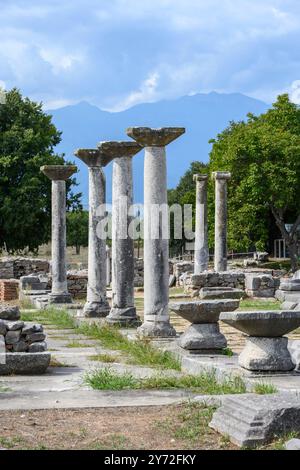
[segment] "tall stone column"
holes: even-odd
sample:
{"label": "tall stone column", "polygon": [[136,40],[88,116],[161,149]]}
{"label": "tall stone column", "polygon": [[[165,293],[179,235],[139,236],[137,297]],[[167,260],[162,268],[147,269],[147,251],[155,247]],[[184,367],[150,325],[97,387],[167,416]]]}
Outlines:
{"label": "tall stone column", "polygon": [[111,250],[109,246],[106,246],[106,285],[109,286],[110,286],[111,282]]}
{"label": "tall stone column", "polygon": [[221,272],[227,270],[227,183],[231,178],[231,174],[228,172],[214,172],[213,177],[215,181],[215,247],[214,268],[216,272]]}
{"label": "tall stone column", "polygon": [[130,233],[130,225],[133,219],[133,215],[130,211],[133,201],[132,162],[132,157],[140,151],[142,147],[136,143],[130,142],[104,142],[99,145],[102,151],[109,154],[113,158],[112,193],[112,302],[112,306],[106,321],[111,324],[117,324],[125,326],[131,326],[140,324],[134,304],[134,241]]}
{"label": "tall stone column", "polygon": [[209,256],[208,241],[208,234],[207,211],[207,184],[208,176],[206,175],[196,174],[192,177],[196,183],[196,213],[195,236],[194,268],[194,274],[200,274],[208,269]]}
{"label": "tall stone column", "polygon": [[79,158],[88,166],[89,170],[89,233],[88,256],[88,275],[87,298],[83,313],[85,317],[104,317],[108,315],[110,309],[106,294],[106,240],[100,238],[97,233],[97,228],[98,224],[105,215],[105,210],[100,215],[99,208],[100,206],[104,207],[106,201],[105,192],[105,176],[102,167],[106,166],[111,160],[104,155],[97,149],[78,149],[74,154]]}
{"label": "tall stone column", "polygon": [[145,147],[144,180],[144,303],[144,323],[138,330],[140,335],[148,337],[166,337],[175,336],[175,329],[171,326],[168,308],[169,294],[169,238],[167,233],[168,225],[168,214],[163,214],[167,206],[167,186],[166,153],[165,146],[186,132],[184,128],[170,128],[154,129],[137,127],[127,129],[127,134],[134,139],[141,145]]}
{"label": "tall stone column", "polygon": [[41,171],[52,181],[52,289],[49,298],[49,302],[58,304],[65,303],[73,302],[69,293],[68,294],[66,260],[66,180],[77,171],[77,167],[70,165],[49,165],[41,167]]}

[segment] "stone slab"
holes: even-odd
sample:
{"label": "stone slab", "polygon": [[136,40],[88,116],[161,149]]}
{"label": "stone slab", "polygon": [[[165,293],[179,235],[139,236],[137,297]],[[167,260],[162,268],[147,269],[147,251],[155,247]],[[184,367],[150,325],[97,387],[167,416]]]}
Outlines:
{"label": "stone slab", "polygon": [[199,297],[204,300],[215,299],[237,299],[239,300],[243,298],[245,294],[243,290],[227,287],[229,288],[223,287],[225,288],[219,287],[204,287],[200,289]]}
{"label": "stone slab", "polygon": [[221,312],[235,311],[239,306],[239,300],[225,300],[205,300],[186,302],[175,302],[169,303],[169,309],[183,318],[187,320],[192,323],[197,324],[216,323],[218,320]]}
{"label": "stone slab", "polygon": [[[5,363],[1,356],[0,359],[0,375],[20,374],[22,375],[27,374],[31,375],[41,374],[45,373],[50,363],[51,355],[49,352],[37,353],[19,353],[6,353],[5,358]],[[2,357],[5,354],[0,354]]]}
{"label": "stone slab", "polygon": [[220,320],[229,325],[250,336],[259,337],[279,337],[289,333],[296,329],[300,326],[300,311],[271,311],[249,311],[227,312],[221,313]]}
{"label": "stone slab", "polygon": [[214,414],[210,426],[216,431],[229,437],[232,442],[241,447],[246,447],[251,448],[268,443],[275,438],[300,429],[300,398],[292,394],[256,395],[255,394],[246,396],[240,395],[224,399],[223,404]]}
{"label": "stone slab", "polygon": [[290,439],[287,443],[286,441],[285,448],[287,450],[300,450],[300,439],[293,438],[295,439]]}

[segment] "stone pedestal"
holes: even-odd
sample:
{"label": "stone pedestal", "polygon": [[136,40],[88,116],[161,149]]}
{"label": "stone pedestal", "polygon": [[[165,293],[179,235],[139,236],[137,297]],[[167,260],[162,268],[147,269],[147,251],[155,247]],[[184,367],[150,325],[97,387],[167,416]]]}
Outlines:
{"label": "stone pedestal", "polygon": [[300,326],[300,311],[256,311],[252,312],[246,311],[244,312],[238,312],[222,313],[220,319],[227,324],[248,335],[245,347],[239,357],[239,365],[248,370],[258,372],[286,372],[294,369],[295,365],[292,360],[291,355],[288,349],[288,339],[282,335],[287,334]]}
{"label": "stone pedestal", "polygon": [[51,266],[52,272],[52,289],[48,299],[50,303],[62,304],[72,302],[71,296],[68,292],[67,282],[66,259],[66,180],[77,171],[77,166],[50,165],[41,167],[41,171],[52,181],[52,262]]}
{"label": "stone pedestal", "polygon": [[112,199],[113,204],[112,211],[112,306],[109,314],[106,320],[108,324],[117,324],[123,326],[136,326],[141,323],[136,311],[134,303],[134,241],[130,233],[130,225],[133,220],[131,209],[133,202],[132,159],[142,148],[138,143],[130,142],[106,142],[101,144],[101,148],[110,154],[113,159],[113,175],[112,180],[113,184]]}
{"label": "stone pedestal", "polygon": [[176,335],[175,329],[171,326],[168,309],[169,287],[169,266],[168,262],[169,251],[167,190],[166,151],[164,147],[179,137],[185,132],[185,128],[164,128],[160,129],[140,128],[129,128],[126,133],[141,145],[145,147],[144,182],[144,324],[137,330],[141,336],[152,337],[171,337]]}
{"label": "stone pedestal", "polygon": [[89,234],[88,257],[88,275],[87,298],[83,313],[85,317],[106,317],[109,312],[109,305],[106,295],[106,240],[102,239],[97,233],[97,226],[105,216],[105,210],[99,210],[100,206],[104,207],[106,201],[105,192],[105,186],[106,182],[104,173],[101,167],[105,166],[112,160],[104,153],[97,149],[79,149],[74,154],[83,161],[89,167]]}
{"label": "stone pedestal", "polygon": [[295,365],[292,360],[291,355],[288,349],[288,338],[284,337],[273,338],[263,337],[247,337],[246,344],[242,352],[239,357],[239,365],[247,370],[256,371],[289,371],[294,369]]}
{"label": "stone pedestal", "polygon": [[207,211],[207,185],[208,175],[203,175],[197,174],[192,177],[196,183],[196,213],[195,236],[195,243],[194,266],[194,274],[200,274],[208,269],[209,256],[208,241],[208,234]]}
{"label": "stone pedestal", "polygon": [[213,177],[215,181],[215,248],[214,267],[216,272],[222,272],[227,271],[227,181],[229,181],[232,175],[228,172],[214,172]]}
{"label": "stone pedestal", "polygon": [[192,351],[211,353],[224,349],[227,345],[226,339],[220,331],[218,322],[221,311],[233,311],[239,307],[239,300],[207,300],[205,301],[183,302],[169,303],[170,310],[192,323],[179,339],[179,345],[184,349]]}

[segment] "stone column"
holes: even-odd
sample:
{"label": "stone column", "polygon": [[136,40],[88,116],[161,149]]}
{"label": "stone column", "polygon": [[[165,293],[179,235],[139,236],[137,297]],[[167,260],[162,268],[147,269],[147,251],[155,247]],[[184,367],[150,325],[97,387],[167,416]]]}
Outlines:
{"label": "stone column", "polygon": [[228,172],[214,172],[213,177],[215,181],[215,245],[214,268],[216,272],[221,272],[227,270],[227,181],[229,181],[232,175]]}
{"label": "stone column", "polygon": [[106,246],[106,285],[109,286],[110,286],[111,282],[111,251],[109,246]]}
{"label": "stone column", "polygon": [[77,171],[77,167],[69,165],[68,166],[58,165],[50,165],[41,167],[41,171],[52,181],[52,289],[49,298],[49,302],[59,304],[72,302],[71,296],[68,292],[67,280],[66,257],[66,180]]}
{"label": "stone column", "polygon": [[166,153],[165,146],[186,132],[184,128],[170,128],[154,129],[137,127],[128,129],[126,133],[141,145],[145,147],[144,182],[144,279],[144,323],[138,330],[140,335],[148,337],[166,337],[175,336],[175,330],[170,324],[168,307],[169,293],[169,238],[166,232],[168,228],[168,216],[161,211],[157,214],[157,210],[167,208],[167,186],[166,163]]}
{"label": "stone column", "polygon": [[196,183],[196,213],[195,236],[194,268],[194,274],[200,274],[208,269],[209,256],[208,241],[208,234],[207,211],[207,184],[208,176],[206,175],[196,174],[192,177]]}
{"label": "stone column", "polygon": [[113,164],[112,189],[112,200],[113,204],[112,209],[112,307],[106,321],[111,324],[117,324],[125,326],[132,326],[140,324],[134,304],[134,241],[130,233],[130,225],[133,220],[133,216],[130,211],[133,201],[132,164],[132,157],[140,151],[142,147],[136,143],[130,142],[104,142],[99,145],[102,151],[109,154],[114,160]]}
{"label": "stone column", "polygon": [[106,201],[105,194],[105,176],[102,167],[106,166],[110,161],[97,149],[79,149],[74,154],[83,161],[89,167],[89,234],[88,257],[88,276],[87,299],[83,313],[85,317],[104,317],[108,315],[110,307],[106,295],[106,240],[100,238],[97,233],[97,228],[98,224],[105,215],[105,210],[100,215],[99,208],[100,206],[104,207]]}

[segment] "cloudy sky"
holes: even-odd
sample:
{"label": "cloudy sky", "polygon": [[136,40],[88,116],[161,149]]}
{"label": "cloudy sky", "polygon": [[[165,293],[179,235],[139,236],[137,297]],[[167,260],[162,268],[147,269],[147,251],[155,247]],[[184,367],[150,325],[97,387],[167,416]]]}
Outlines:
{"label": "cloudy sky", "polygon": [[1,37],[0,46],[0,84],[7,89],[16,86],[33,99],[45,102],[45,108],[54,108],[84,100],[88,101],[102,108],[115,111],[127,108],[141,102],[170,99],[189,94],[212,91],[229,92],[240,92],[270,102],[280,93],[288,91],[295,102],[300,102],[300,0],[19,0],[0,0]]}

